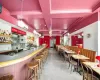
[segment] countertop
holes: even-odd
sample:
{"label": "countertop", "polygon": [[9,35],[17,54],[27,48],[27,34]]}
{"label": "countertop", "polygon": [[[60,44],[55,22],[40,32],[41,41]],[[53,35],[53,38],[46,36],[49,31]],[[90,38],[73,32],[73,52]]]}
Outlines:
{"label": "countertop", "polygon": [[0,67],[8,66],[14,64],[16,64],[17,63],[25,60],[28,59],[37,54],[42,50],[46,48],[46,46],[40,46],[42,47],[31,49],[32,50],[27,50],[17,53],[16,54],[12,56],[3,54],[0,54]]}

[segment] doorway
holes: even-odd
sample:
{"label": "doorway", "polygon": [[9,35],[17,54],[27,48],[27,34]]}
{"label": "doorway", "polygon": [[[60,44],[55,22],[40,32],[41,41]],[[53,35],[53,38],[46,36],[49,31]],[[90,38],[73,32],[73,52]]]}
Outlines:
{"label": "doorway", "polygon": [[51,37],[50,42],[50,48],[54,48],[55,44],[55,39],[54,38],[52,39]]}

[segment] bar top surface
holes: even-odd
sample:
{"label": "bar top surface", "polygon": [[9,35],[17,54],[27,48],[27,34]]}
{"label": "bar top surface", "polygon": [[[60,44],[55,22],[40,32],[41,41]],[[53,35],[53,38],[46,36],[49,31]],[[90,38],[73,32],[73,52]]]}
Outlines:
{"label": "bar top surface", "polygon": [[4,67],[7,66],[18,63],[20,62],[28,59],[40,52],[42,50],[46,48],[46,46],[43,46],[29,50],[26,50],[15,54],[15,55],[12,56],[8,55],[0,54],[0,67]]}

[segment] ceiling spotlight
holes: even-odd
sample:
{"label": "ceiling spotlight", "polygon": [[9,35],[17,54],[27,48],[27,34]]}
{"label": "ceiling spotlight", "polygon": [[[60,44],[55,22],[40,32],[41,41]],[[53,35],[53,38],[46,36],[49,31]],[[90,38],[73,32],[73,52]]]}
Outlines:
{"label": "ceiling spotlight", "polygon": [[69,36],[69,33],[66,34]]}
{"label": "ceiling spotlight", "polygon": [[52,36],[52,30],[50,28],[49,35]]}

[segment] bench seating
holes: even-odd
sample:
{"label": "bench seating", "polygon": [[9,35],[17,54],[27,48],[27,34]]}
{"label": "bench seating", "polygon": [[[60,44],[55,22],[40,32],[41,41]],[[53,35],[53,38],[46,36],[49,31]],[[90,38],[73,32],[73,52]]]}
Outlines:
{"label": "bench seating", "polygon": [[[78,50],[80,50],[80,54],[81,54],[89,58],[90,58],[89,61],[94,62],[95,62],[96,52],[91,50],[80,48],[79,48],[75,46],[64,46],[67,48],[76,52],[77,54]],[[86,61],[85,59],[84,61]]]}

